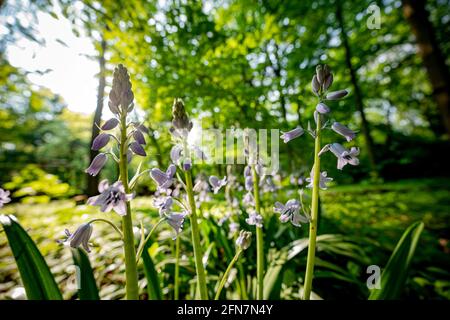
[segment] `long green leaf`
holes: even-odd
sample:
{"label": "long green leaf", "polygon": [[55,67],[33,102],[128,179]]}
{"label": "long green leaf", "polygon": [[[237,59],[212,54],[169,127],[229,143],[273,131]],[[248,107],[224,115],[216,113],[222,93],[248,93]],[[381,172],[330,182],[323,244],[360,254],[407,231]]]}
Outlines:
{"label": "long green leaf", "polygon": [[142,257],[143,262],[144,266],[144,272],[147,279],[147,290],[150,300],[162,300],[162,295],[159,278],[158,279],[158,274],[155,268],[153,261],[148,252],[149,247],[148,242],[143,250]]}
{"label": "long green leaf", "polygon": [[62,300],[62,295],[50,270],[43,257],[27,232],[23,229],[14,216],[0,215],[0,221],[7,236],[8,241],[17,264],[21,277],[28,299],[33,300]]}
{"label": "long green leaf", "polygon": [[399,298],[407,278],[408,271],[418,243],[421,233],[424,228],[424,222],[416,222],[406,229],[393,252],[386,266],[381,275],[381,282],[380,280],[381,288],[379,289],[373,289],[369,297],[369,300],[391,300]]}
{"label": "long green leaf", "polygon": [[86,253],[80,248],[72,249],[72,255],[75,266],[78,268],[77,273],[77,277],[78,292],[78,296],[80,300],[98,300],[100,299],[98,290],[89,259]]}
{"label": "long green leaf", "polygon": [[281,288],[283,276],[283,270],[285,263],[287,260],[287,251],[281,251],[278,257],[274,259],[268,268],[266,273],[264,277],[264,292],[263,296],[265,300],[275,300],[280,299]]}
{"label": "long green leaf", "polygon": [[[272,263],[268,266],[264,280],[264,298],[274,300],[280,299],[280,292],[286,264],[295,257],[308,248],[309,241],[308,238],[303,238],[294,241],[280,250],[279,256],[275,259],[271,259]],[[325,234],[317,237],[317,245],[318,251],[332,252],[337,254],[356,258],[364,261],[364,255],[360,248],[350,242],[345,238],[340,235],[334,234]]]}

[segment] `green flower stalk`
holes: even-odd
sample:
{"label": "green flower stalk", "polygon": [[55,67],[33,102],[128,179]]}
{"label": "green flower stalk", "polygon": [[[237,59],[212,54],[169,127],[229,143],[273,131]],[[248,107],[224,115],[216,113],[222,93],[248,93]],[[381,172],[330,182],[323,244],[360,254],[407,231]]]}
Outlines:
{"label": "green flower stalk", "polygon": [[[139,299],[138,284],[138,278],[136,258],[136,252],[134,242],[133,223],[130,203],[126,202],[126,214],[122,218],[122,225],[124,240],[124,247],[126,274],[126,294],[127,300],[135,300]],[[120,116],[120,139],[119,172],[121,181],[126,193],[130,193],[128,175],[128,154],[127,117],[127,111],[123,110],[131,104],[132,100],[126,100],[125,103],[121,103],[122,108]],[[119,66],[119,68],[115,70],[114,74],[113,87],[110,96],[114,92],[116,96],[126,96],[129,91],[131,91],[131,84],[128,79],[129,79],[126,68]]]}
{"label": "green flower stalk", "polygon": [[217,291],[216,290],[215,300],[218,300],[220,296],[222,290],[225,284],[234,265],[238,260],[243,251],[247,249],[250,246],[251,242],[251,236],[252,236],[251,232],[241,230],[240,234],[236,241],[237,250],[235,255],[230,263],[227,268],[219,284]]}
{"label": "green flower stalk", "polygon": [[311,212],[309,231],[309,239],[307,261],[303,297],[304,300],[309,300],[312,288],[312,283],[314,271],[317,233],[317,226],[319,207],[319,187],[321,175],[320,166],[321,137],[322,125],[322,114],[326,114],[330,112],[330,110],[323,102],[323,94],[332,83],[333,77],[328,67],[319,65],[316,69],[316,75],[313,76],[312,85],[313,92],[317,95],[319,100],[314,116],[316,124],[316,129],[313,135],[315,140],[314,161],[312,172],[312,189]]}
{"label": "green flower stalk", "polygon": [[208,296],[206,282],[206,276],[204,267],[202,261],[202,253],[200,241],[200,233],[198,225],[198,218],[196,212],[196,206],[194,198],[193,186],[192,181],[192,175],[190,170],[186,170],[185,173],[186,193],[187,192],[190,210],[190,214],[191,232],[193,248],[194,252],[195,264],[197,276],[198,288],[200,292],[200,300],[207,300]]}
{"label": "green flower stalk", "polygon": [[[201,245],[196,202],[195,198],[192,173],[192,154],[201,160],[205,159],[205,155],[198,146],[193,146],[188,143],[188,137],[193,125],[186,112],[183,101],[177,98],[174,102],[172,109],[172,113],[173,117],[170,132],[175,143],[170,153],[172,163],[165,172],[157,168],[153,168],[150,172],[151,177],[158,184],[158,191],[161,195],[166,194],[161,199],[156,201],[160,210],[160,215],[166,215],[168,223],[176,230],[177,234],[181,231],[185,216],[189,215],[191,226],[191,233],[197,279],[197,286],[199,294],[201,300],[208,300],[208,295],[205,268],[202,262],[203,255]],[[187,201],[171,196],[172,192],[171,188],[174,184],[177,168],[181,169],[184,173],[184,182],[178,174],[179,183],[184,187]],[[173,213],[171,207],[174,201],[182,208],[183,213]],[[178,289],[178,267],[176,267],[175,282],[176,298],[179,294]],[[179,247],[176,254],[178,261]],[[217,189],[216,192],[220,189],[221,184]]]}
{"label": "green flower stalk", "polygon": [[[191,169],[192,169],[191,151],[195,151],[199,159],[204,159],[204,153],[197,147],[191,149],[188,143],[187,139],[193,125],[186,112],[182,99],[175,99],[172,110],[173,117],[170,131],[174,140],[176,143],[171,151],[171,158],[172,162],[180,167],[184,173],[185,182],[181,181],[184,185],[187,196],[188,203],[184,204],[180,203],[189,214],[191,226],[191,233],[197,279],[197,285],[201,300],[208,300],[207,286],[205,269],[202,262],[203,255],[201,246],[197,212],[197,208],[194,195],[193,181]],[[166,192],[167,188],[171,186],[172,182],[172,178],[176,170],[175,165],[171,165],[174,169],[169,168],[166,173],[153,169],[151,173],[153,178],[158,184],[158,189],[162,192]],[[178,285],[176,282],[176,287],[178,291]]]}
{"label": "green flower stalk", "polygon": [[[328,128],[342,136],[349,142],[355,138],[355,132],[338,122],[333,122],[331,126],[324,119],[332,111],[325,103],[325,101],[338,100],[344,97],[348,94],[348,90],[340,90],[332,92],[328,92],[329,87],[333,84],[333,75],[327,65],[322,66],[320,65],[316,67],[316,72],[312,80],[312,91],[318,98],[318,103],[315,108],[314,117],[316,125],[316,129],[312,130],[308,123],[308,132],[315,139],[314,162],[310,175],[311,176],[305,180],[309,183],[307,187],[312,188],[311,213],[307,213],[303,205],[302,201],[291,199],[284,205],[280,203],[275,203],[274,211],[281,214],[280,219],[283,222],[291,221],[294,226],[300,227],[300,223],[305,223],[310,222],[309,233],[309,240],[306,271],[303,292],[303,300],[309,300],[311,295],[315,261],[317,234],[317,226],[319,211],[319,190],[327,190],[327,183],[334,179],[328,177],[326,171],[321,172],[320,160],[320,156],[327,151],[330,151],[338,158],[337,167],[341,171],[345,165],[349,164],[354,166],[359,164],[359,148],[353,147],[349,150],[338,143],[334,143],[326,145],[322,148],[321,143],[321,138],[323,129]],[[290,131],[284,133],[281,137],[286,143],[302,135],[304,132],[303,128],[298,127]],[[305,215],[305,216],[300,215],[300,208]]]}
{"label": "green flower stalk", "polygon": [[317,120],[315,139],[314,164],[313,169],[314,171],[313,178],[311,211],[311,215],[309,231],[309,241],[308,250],[307,263],[304,287],[304,300],[309,300],[312,286],[312,281],[314,269],[317,229],[319,197],[320,168],[320,160],[319,153],[321,149],[321,117],[318,115]]}
{"label": "green flower stalk", "polygon": [[[99,184],[100,195],[88,199],[88,204],[99,206],[104,213],[113,210],[122,217],[122,232],[124,247],[126,278],[126,299],[131,300],[139,300],[138,278],[136,256],[136,251],[134,239],[132,213],[130,201],[133,197],[128,176],[128,165],[134,155],[147,156],[143,147],[146,143],[143,134],[149,131],[142,125],[127,121],[128,115],[134,108],[134,96],[131,86],[130,78],[127,69],[120,63],[114,71],[112,89],[109,95],[108,106],[115,117],[105,122],[101,128],[102,132],[94,139],[92,146],[93,151],[106,147],[111,140],[118,144],[119,153],[118,157],[113,151],[101,153],[93,160],[86,172],[94,176],[98,174],[110,156],[118,163],[120,179],[110,186],[106,179]],[[107,132],[119,127],[117,135]],[[140,176],[138,172],[133,180],[137,180]],[[107,223],[107,220],[100,220]]]}
{"label": "green flower stalk", "polygon": [[229,274],[243,251],[242,249],[238,249],[235,255],[230,263],[227,268],[224,274],[223,275],[218,287],[214,300],[219,300],[222,290],[229,276]]}
{"label": "green flower stalk", "polygon": [[[264,248],[263,235],[262,224],[260,227],[256,226],[256,235],[257,257],[257,300],[263,300],[264,284]],[[255,209],[256,213],[260,214],[261,210],[260,203],[258,176],[254,165],[252,166],[253,186],[254,197]]]}
{"label": "green flower stalk", "polygon": [[174,284],[174,299],[177,300],[179,299],[179,272],[180,252],[180,239],[181,238],[177,237],[175,245],[175,265]]}
{"label": "green flower stalk", "polygon": [[248,211],[249,215],[245,221],[250,225],[254,225],[256,228],[257,274],[257,286],[256,299],[261,300],[263,299],[264,285],[264,254],[263,231],[263,218],[261,214],[259,178],[261,174],[262,167],[256,159],[258,158],[255,150],[250,150],[250,146],[248,140],[248,136],[247,133],[245,137],[246,143],[245,153],[248,158],[248,165],[244,168],[245,186],[247,193],[243,199],[243,205],[250,207]]}
{"label": "green flower stalk", "polygon": [[248,165],[244,168],[245,186],[247,193],[243,199],[243,204],[250,207],[254,205],[254,210],[249,210],[249,215],[246,221],[249,225],[253,225],[256,227],[257,265],[257,290],[256,299],[260,300],[264,299],[263,295],[264,291],[264,254],[263,231],[263,218],[261,214],[260,193],[260,180],[259,176],[264,176],[263,172],[262,159],[259,157],[258,150],[255,144],[256,140],[250,140],[256,136],[254,136],[250,130],[244,130],[244,144],[245,146],[244,153],[247,159]]}

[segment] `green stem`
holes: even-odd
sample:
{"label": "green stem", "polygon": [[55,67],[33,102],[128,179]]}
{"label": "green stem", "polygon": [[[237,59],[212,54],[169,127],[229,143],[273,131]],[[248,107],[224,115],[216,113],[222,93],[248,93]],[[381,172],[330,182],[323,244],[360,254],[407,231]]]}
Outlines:
{"label": "green stem", "polygon": [[[238,260],[237,265],[239,276],[239,282],[240,294],[241,300],[248,300],[249,298],[247,292],[246,278],[246,274],[244,271],[243,266],[241,261],[239,261]],[[233,240],[235,243],[238,237],[236,234],[233,238]]]}
{"label": "green stem", "polygon": [[88,222],[90,223],[99,222],[103,222],[109,224],[114,230],[118,232],[122,240],[123,240],[123,235],[119,228],[113,223],[111,221],[104,219],[100,218],[96,218]]}
{"label": "green stem", "polygon": [[138,262],[141,256],[143,251],[146,244],[149,240],[153,233],[156,229],[162,222],[166,220],[165,218],[162,218],[154,225],[147,236],[139,245],[136,256],[136,262]]}
{"label": "green stem", "polygon": [[200,242],[200,234],[197,220],[196,207],[194,196],[191,171],[188,169],[185,173],[186,186],[186,190],[188,197],[190,209],[190,218],[192,238],[193,248],[194,253],[198,287],[200,294],[200,300],[207,300],[208,298],[206,282],[206,277],[204,267],[202,261],[202,254]]}
{"label": "green stem", "polygon": [[228,266],[221,280],[214,299],[217,300],[219,300],[220,295],[223,288],[228,278],[228,276],[234,265],[238,259],[241,253],[242,253],[242,249],[239,248],[236,253],[232,260]]}
{"label": "green stem", "polygon": [[[126,215],[122,217],[122,223],[124,247],[126,278],[126,296],[127,300],[139,300],[138,278],[136,259],[135,260],[136,254],[134,242],[133,224],[132,219],[130,202],[126,202]],[[130,190],[128,182],[128,167],[127,150],[128,148],[127,141],[126,114],[125,111],[121,117],[121,128],[120,157],[119,166],[120,178],[126,193],[130,193]]]}
{"label": "green stem", "polygon": [[[256,227],[257,255],[257,300],[263,300],[264,284],[264,251],[263,236],[263,232],[262,228]],[[261,214],[260,200],[259,193],[259,189],[258,176],[256,172],[255,165],[252,166],[253,184],[255,207],[257,214]]]}
{"label": "green stem", "polygon": [[179,299],[179,266],[180,246],[180,237],[177,237],[176,240],[176,245],[175,254],[176,258],[175,265],[174,286],[174,299],[177,300]]}
{"label": "green stem", "polygon": [[314,165],[314,170],[313,185],[312,194],[311,217],[309,232],[309,240],[307,262],[305,278],[304,289],[304,300],[309,300],[312,288],[312,283],[314,270],[316,243],[317,230],[318,210],[319,188],[320,176],[320,160],[319,153],[321,149],[321,118],[319,115],[317,118],[316,133],[315,142]]}
{"label": "green stem", "polygon": [[247,292],[247,288],[245,274],[242,264],[243,263],[238,262],[238,268],[240,276],[240,284],[241,296],[242,300],[248,300],[249,298]]}

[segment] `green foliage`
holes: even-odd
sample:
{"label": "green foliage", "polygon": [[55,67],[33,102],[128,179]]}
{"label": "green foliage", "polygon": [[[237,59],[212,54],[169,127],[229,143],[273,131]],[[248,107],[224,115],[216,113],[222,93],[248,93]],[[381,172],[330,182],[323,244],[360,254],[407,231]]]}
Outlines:
{"label": "green foliage", "polygon": [[[442,240],[448,227],[448,205],[449,193],[447,180],[421,180],[363,186],[359,185],[335,187],[321,194],[322,218],[319,224],[318,259],[315,274],[314,290],[316,299],[366,299],[369,294],[366,284],[367,276],[366,270],[369,265],[385,265],[398,240],[405,230],[413,221],[424,220],[427,226],[422,233],[420,249],[416,251],[401,298],[418,299],[447,299],[449,294],[448,269],[449,261],[447,256],[441,253],[449,248],[443,247]],[[12,204],[2,209],[7,213],[17,215],[41,250],[53,272],[66,300],[77,296],[77,291],[68,283],[75,283],[75,274],[66,273],[74,267],[70,250],[54,241],[62,238],[64,227],[72,231],[81,223],[96,217],[106,217],[97,208],[83,205],[77,206],[71,201],[53,201],[45,205]],[[266,278],[266,297],[273,299],[300,299],[306,258],[305,245],[301,240],[307,236],[307,228],[295,229],[279,222],[277,216],[271,213],[271,207],[263,209],[267,216],[265,224],[267,273]],[[109,226],[100,223],[95,225],[89,257],[102,299],[120,299],[124,296],[123,255],[121,241]],[[228,222],[220,226],[216,223],[220,216],[214,212],[227,213],[221,201],[213,201],[203,208],[204,218],[200,224],[204,251],[213,243],[206,263],[209,289],[213,289],[234,254],[234,238],[228,236]],[[158,229],[148,253],[152,260],[157,281],[147,280],[149,284],[159,284],[162,299],[169,299],[173,297],[175,243],[171,240],[174,232],[164,223]],[[254,243],[241,256],[236,267],[236,272],[223,292],[226,299],[240,299],[242,288],[252,299],[252,283],[256,273],[256,254]],[[180,235],[180,299],[193,299],[195,290],[191,290],[195,272],[191,250],[189,224]],[[0,282],[6,284],[0,291],[0,298],[5,298],[20,282],[16,268],[4,236],[0,235],[0,269],[5,271],[0,275]],[[153,225],[159,218],[158,213],[151,209],[151,198],[136,198],[133,203],[135,217],[145,225]],[[253,231],[245,225],[245,212],[237,217],[244,228]],[[140,268],[140,279],[146,277],[145,265]],[[274,195],[263,197],[269,206]],[[119,217],[113,214],[107,217],[118,223]],[[41,226],[45,218],[45,229]]]}
{"label": "green foliage", "polygon": [[399,299],[405,284],[410,266],[421,234],[424,228],[423,222],[416,222],[409,227],[404,233],[398,243],[381,275],[380,289],[375,289],[374,288],[368,300],[388,300]]}
{"label": "green foliage", "polygon": [[81,300],[100,300],[98,290],[94,276],[89,260],[89,258],[83,249],[79,248],[76,249],[71,249],[74,263],[78,269],[76,274],[77,278],[78,292],[78,298]]}
{"label": "green foliage", "polygon": [[[232,0],[224,2],[204,1],[157,1],[125,0],[109,1],[79,0],[75,6],[71,0],[59,0],[63,15],[71,21],[75,35],[87,33],[99,48],[100,34],[107,42],[108,76],[113,65],[124,63],[130,71],[137,107],[144,111],[145,122],[153,132],[147,137],[149,160],[143,162],[142,171],[154,166],[167,167],[169,147],[170,108],[174,97],[182,97],[191,115],[201,121],[203,127],[239,128],[243,127],[288,129],[311,122],[315,106],[309,80],[317,64],[327,62],[338,77],[334,80],[352,92],[346,100],[330,104],[335,119],[361,132],[361,118],[355,107],[354,90],[345,61],[346,51],[342,44],[343,33],[336,18],[336,1],[260,1]],[[1,7],[0,14],[6,16],[6,33],[0,41],[0,184],[23,202],[1,209],[9,213],[17,213],[55,272],[64,297],[70,299],[77,293],[65,285],[69,277],[63,269],[73,265],[69,252],[55,243],[65,225],[73,225],[100,214],[96,209],[66,201],[48,201],[68,197],[84,189],[92,118],[66,110],[62,99],[47,89],[37,87],[28,80],[28,72],[9,64],[5,57],[5,46],[21,37],[39,42],[40,38],[34,29],[37,13],[46,12],[59,19],[50,1],[23,1]],[[406,279],[405,290],[400,297],[446,299],[450,298],[448,227],[450,193],[447,179],[368,184],[367,145],[360,134],[355,142],[362,149],[361,166],[339,172],[333,154],[322,156],[323,167],[338,186],[321,193],[322,214],[318,234],[333,236],[320,238],[314,286],[318,298],[367,298],[365,267],[370,264],[383,264],[406,227],[413,221],[423,220],[426,226],[420,239],[424,244],[415,254],[410,278]],[[373,0],[341,0],[346,32],[352,53],[351,61],[357,74],[365,111],[375,143],[378,169],[385,181],[413,177],[449,176],[448,157],[444,152],[448,147],[426,73],[411,40],[411,29],[402,17],[401,1],[378,1],[382,14],[382,27],[371,31],[366,26],[367,9]],[[312,144],[310,139],[304,137],[280,146],[283,192],[264,195],[265,233],[267,270],[265,297],[273,299],[298,299],[303,285],[305,228],[295,229],[280,224],[271,207],[274,201],[296,193],[288,181],[288,173],[309,176]],[[234,254],[234,238],[228,235],[227,224],[219,226],[213,213],[225,214],[229,208],[217,199],[203,208],[204,217],[200,226],[210,290]],[[96,227],[93,252],[89,257],[98,279],[100,294],[105,299],[123,298],[123,265],[120,241],[102,226]],[[174,247],[167,227],[159,234],[140,271],[147,276],[149,298],[171,299],[173,288]],[[236,278],[231,279],[225,294],[228,298],[253,297],[256,252],[252,246],[238,261]],[[195,298],[193,258],[182,253],[191,252],[188,229],[181,236],[180,286],[181,298]],[[427,5],[444,56],[449,56],[448,4],[444,1],[431,0]],[[1,298],[19,283],[4,237],[0,236],[0,264]],[[147,199],[138,198],[133,204],[138,220],[151,224],[157,216]],[[224,176],[225,166],[200,166],[202,173]],[[155,187],[146,176],[137,192],[146,196]],[[103,173],[109,177],[118,176],[111,166]],[[245,211],[237,219],[244,226]],[[31,19],[19,19],[24,10]],[[29,205],[41,202],[47,205]]]}
{"label": "green foliage", "polygon": [[149,244],[147,243],[142,254],[142,258],[144,266],[144,272],[147,279],[147,292],[150,300],[161,300],[162,296],[159,278],[158,274],[155,269],[153,261],[149,253]]}
{"label": "green foliage", "polygon": [[63,299],[53,276],[44,259],[33,241],[30,237],[13,216],[4,216],[0,216],[0,221],[7,236],[10,246],[15,258],[28,299],[33,300],[58,300]]}
{"label": "green foliage", "polygon": [[27,165],[9,182],[4,185],[5,188],[9,190],[14,190],[13,197],[22,198],[22,202],[29,203],[38,202],[40,203],[45,202],[49,202],[50,199],[66,197],[73,194],[73,189],[66,183],[62,183],[57,176],[47,173],[35,165]]}
{"label": "green foliage", "polygon": [[[156,3],[141,0],[100,2],[89,0],[80,0],[76,6],[69,0],[59,0],[62,15],[70,21],[76,34],[87,33],[100,51],[100,35],[107,40],[108,76],[114,64],[124,63],[130,71],[138,107],[145,111],[145,122],[156,132],[149,137],[148,153],[153,155],[143,169],[155,164],[164,166],[168,163],[164,156],[170,149],[168,130],[170,119],[170,107],[174,97],[182,97],[193,117],[201,116],[203,127],[243,127],[288,129],[311,121],[315,104],[310,89],[310,79],[316,65],[326,61],[339,78],[334,80],[352,92],[347,99],[330,105],[337,120],[361,132],[360,118],[355,107],[352,84],[348,75],[340,27],[336,17],[336,2],[262,1],[231,0],[224,6],[222,2],[203,3],[198,1],[168,1]],[[376,154],[381,176],[388,179],[409,178],[418,174],[425,164],[424,176],[448,174],[445,164],[449,159],[444,157],[434,166],[425,165],[437,159],[432,154],[448,146],[437,142],[443,133],[427,76],[411,42],[410,28],[403,18],[399,1],[378,2],[383,16],[381,29],[368,30],[366,23],[371,0],[342,1],[345,25],[367,117],[377,148]],[[83,170],[87,165],[90,117],[60,115],[63,102],[46,89],[32,87],[23,70],[12,66],[4,59],[0,59],[0,101],[6,110],[0,110],[0,134],[4,139],[0,154],[0,179],[4,182],[25,163],[36,163],[78,190],[85,190]],[[14,43],[19,35],[38,38],[34,29],[36,14],[33,10],[26,10],[32,24],[26,29],[16,13],[31,7],[56,17],[59,10],[45,1],[21,1],[19,6],[5,6],[4,13],[14,21],[6,26],[11,33],[4,41]],[[281,144],[281,168],[308,174],[311,153],[292,154],[299,142],[293,141],[294,148]],[[449,31],[445,23],[447,7],[444,2],[430,1],[428,8],[443,52],[447,53],[449,47],[444,40]],[[341,182],[359,181],[368,177],[368,163],[364,138],[360,135],[355,142],[362,147],[361,165],[349,174],[345,171],[337,180]],[[334,159],[326,156],[323,163],[332,177],[336,175]],[[302,138],[302,150],[310,150],[311,144]],[[83,130],[72,130],[73,125],[84,124]],[[109,169],[108,176],[115,176],[115,172]]]}

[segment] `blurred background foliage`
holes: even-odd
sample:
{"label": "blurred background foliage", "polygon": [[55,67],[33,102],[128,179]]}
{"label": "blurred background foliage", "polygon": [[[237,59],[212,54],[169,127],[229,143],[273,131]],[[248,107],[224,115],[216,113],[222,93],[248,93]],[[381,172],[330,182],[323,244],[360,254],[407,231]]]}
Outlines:
{"label": "blurred background foliage", "polygon": [[[98,100],[96,113],[101,117],[104,97],[108,92],[113,67],[119,63],[126,64],[131,74],[138,107],[145,113],[139,115],[154,130],[148,141],[152,164],[167,165],[165,156],[170,148],[167,128],[170,120],[170,107],[174,97],[183,97],[192,115],[205,127],[228,128],[244,127],[289,129],[299,124],[305,127],[312,118],[314,98],[310,91],[310,80],[316,65],[327,62],[335,73],[335,82],[351,91],[350,98],[332,104],[335,120],[343,122],[360,131],[356,144],[362,146],[363,165],[338,177],[345,182],[356,182],[368,179],[372,171],[385,180],[448,175],[448,155],[440,151],[448,147],[448,134],[433,96],[433,90],[410,28],[402,13],[402,2],[391,0],[374,2],[381,8],[381,28],[370,30],[365,23],[370,14],[367,10],[372,1],[285,1],[148,1],[62,1],[15,1],[2,7],[3,14],[10,15],[19,10],[40,10],[55,16],[62,14],[72,22],[74,34],[87,33],[96,45],[100,67]],[[25,164],[33,163],[82,191],[90,192],[80,169],[86,166],[90,156],[86,150],[90,138],[89,127],[94,134],[96,129],[88,117],[65,110],[63,101],[44,88],[37,88],[28,81],[26,72],[13,67],[2,57],[0,81],[2,107],[0,111],[2,144],[0,155],[1,182],[6,182]],[[448,61],[449,45],[448,1],[428,1],[426,9],[442,54]],[[282,170],[291,171],[309,171],[304,165],[311,161],[310,142],[296,141],[293,148],[281,145]],[[11,34],[2,40],[0,48],[15,40],[17,34],[39,40],[39,35],[34,35],[32,22],[25,28],[19,19],[7,24]],[[325,159],[325,167],[335,175],[334,164]],[[294,154],[296,147],[306,151]],[[215,169],[221,173],[225,170],[219,165]],[[351,70],[356,74],[356,89]]]}
{"label": "blurred background foliage", "polygon": [[[53,271],[65,280],[64,266],[56,263],[62,259],[68,263],[67,252],[62,253],[53,242],[59,226],[80,221],[94,209],[76,205],[71,196],[95,193],[96,180],[89,182],[84,171],[94,154],[88,149],[102,115],[105,97],[110,91],[112,69],[121,62],[130,70],[138,111],[135,116],[151,128],[147,148],[149,156],[142,167],[167,166],[169,161],[171,106],[174,96],[183,98],[190,114],[206,128],[277,128],[286,131],[298,125],[305,127],[312,117],[315,106],[309,83],[318,63],[329,63],[339,87],[350,89],[350,96],[344,100],[330,104],[335,119],[361,132],[355,142],[362,150],[360,166],[337,173],[334,157],[323,157],[323,166],[338,185],[323,193],[323,218],[320,233],[339,233],[357,240],[371,262],[383,264],[405,226],[417,219],[425,219],[426,231],[405,297],[449,299],[449,182],[449,132],[445,125],[445,111],[438,107],[432,78],[420,52],[410,22],[403,15],[410,1],[333,0],[293,1],[258,0],[189,1],[173,0],[162,1],[114,0],[0,1],[0,16],[7,19],[5,36],[0,39],[0,185],[11,191],[16,204],[7,209],[25,220],[23,224],[33,229],[45,256],[49,253]],[[23,37],[45,46],[35,28],[36,12],[44,12],[57,19],[63,16],[71,21],[74,34],[87,34],[95,44],[99,66],[97,107],[88,116],[68,110],[62,98],[45,88],[37,86],[28,79],[29,72],[13,66],[7,61],[5,51],[8,45]],[[334,256],[328,258],[340,268],[323,264],[318,275],[318,293],[326,298],[365,297],[367,288],[356,285],[365,264],[356,258],[343,262]],[[309,176],[313,148],[311,139],[301,138],[279,148],[284,191],[294,187],[288,181],[288,175]],[[102,247],[108,239],[101,235],[93,264],[103,285],[101,296],[107,298],[121,297],[123,280],[114,269],[123,267],[119,258],[111,262],[109,247],[117,249],[117,242],[108,242],[108,247]],[[423,8],[429,20],[437,46],[445,61],[441,74],[448,74],[450,29],[449,0],[428,0]],[[5,239],[0,235],[2,292],[8,292],[17,282],[17,277],[6,255]],[[296,263],[285,275],[283,296],[294,299],[304,265]],[[307,233],[284,227],[273,229],[273,247],[282,247]],[[172,249],[169,241],[153,252],[159,269],[173,268],[173,261],[164,255]],[[368,29],[366,22],[370,15],[367,8],[374,3],[381,9],[381,29]],[[200,167],[202,173],[224,175],[227,169],[221,165],[205,166]],[[139,193],[145,197],[155,190],[148,177],[140,186]],[[148,219],[154,214],[144,200],[137,212]],[[111,167],[102,172],[103,177],[114,179],[118,173]],[[25,11],[29,16],[26,26],[15,14]],[[276,196],[271,193],[265,197],[268,212]],[[170,281],[166,278],[164,296],[170,297]],[[41,215],[45,215],[46,233],[41,233]],[[192,274],[191,264],[186,263],[185,278]],[[44,207],[28,205],[56,200]],[[354,286],[343,286],[342,282],[352,282]],[[70,298],[73,291],[64,293]]]}

